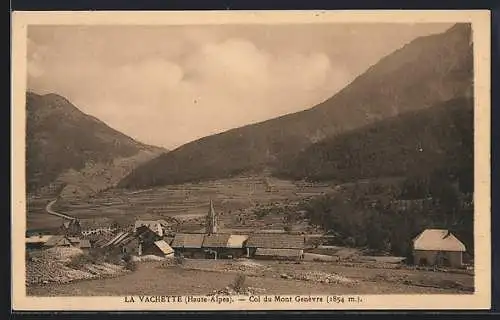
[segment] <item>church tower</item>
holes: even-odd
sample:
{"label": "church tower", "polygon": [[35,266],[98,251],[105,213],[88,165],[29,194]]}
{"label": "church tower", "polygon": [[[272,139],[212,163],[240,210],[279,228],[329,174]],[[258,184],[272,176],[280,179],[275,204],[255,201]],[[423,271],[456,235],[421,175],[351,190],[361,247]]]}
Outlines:
{"label": "church tower", "polygon": [[213,234],[217,233],[217,228],[218,218],[216,213],[214,209],[212,200],[210,200],[210,204],[209,211],[207,215],[206,228],[206,233],[209,234]]}

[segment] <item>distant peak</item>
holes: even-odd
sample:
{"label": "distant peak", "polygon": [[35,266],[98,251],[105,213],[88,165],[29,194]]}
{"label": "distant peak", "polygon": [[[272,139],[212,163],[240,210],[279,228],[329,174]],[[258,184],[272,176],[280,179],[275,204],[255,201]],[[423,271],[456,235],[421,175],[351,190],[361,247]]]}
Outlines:
{"label": "distant peak", "polygon": [[40,97],[42,96],[32,91],[27,91],[26,94],[27,97]]}
{"label": "distant peak", "polygon": [[43,98],[58,101],[62,101],[68,103],[70,103],[69,100],[62,96],[58,94],[54,93],[47,93],[49,94],[45,94],[42,96]]}
{"label": "distant peak", "polygon": [[457,23],[455,24],[446,31],[449,33],[470,33],[472,28],[471,29],[471,24],[467,22],[463,22],[461,23]]}

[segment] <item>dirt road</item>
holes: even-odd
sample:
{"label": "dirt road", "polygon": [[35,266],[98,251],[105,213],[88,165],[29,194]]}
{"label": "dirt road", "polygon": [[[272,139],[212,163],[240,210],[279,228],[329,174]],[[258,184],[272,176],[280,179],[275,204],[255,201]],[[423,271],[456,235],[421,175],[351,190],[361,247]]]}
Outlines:
{"label": "dirt road", "polygon": [[[116,296],[149,294],[202,295],[208,294],[214,290],[221,289],[233,282],[236,276],[232,273],[197,270],[188,270],[174,266],[162,268],[158,262],[140,263],[136,272],[115,278],[82,281],[60,285],[50,285],[27,287],[28,295],[37,296]],[[282,279],[278,277],[266,276],[247,276],[245,284],[252,287],[264,289],[266,294],[299,294],[303,295],[314,294],[450,294],[457,293],[457,290],[418,287],[396,282],[390,282],[382,280],[372,281],[365,280],[354,286],[348,286],[341,284],[329,284],[289,279]],[[360,270],[361,273],[366,273],[366,270]]]}
{"label": "dirt road", "polygon": [[47,204],[46,209],[47,213],[53,215],[64,218],[65,219],[71,220],[75,220],[75,218],[67,215],[56,212],[53,209],[52,211],[52,207],[57,201],[57,199],[51,201]]}

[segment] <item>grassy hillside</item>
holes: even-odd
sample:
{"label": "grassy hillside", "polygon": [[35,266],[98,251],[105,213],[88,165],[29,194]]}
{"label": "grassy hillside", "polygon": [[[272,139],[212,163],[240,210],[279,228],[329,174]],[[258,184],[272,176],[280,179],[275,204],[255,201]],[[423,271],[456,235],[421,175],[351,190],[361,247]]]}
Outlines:
{"label": "grassy hillside", "polygon": [[282,159],[292,158],[312,144],[321,140],[368,124],[383,119],[414,110],[423,109],[471,92],[473,73],[472,46],[470,42],[470,24],[457,24],[445,33],[418,38],[395,52],[382,59],[336,95],[311,109],[229,131],[197,140],[159,157],[135,170],[120,183],[121,187],[136,188],[229,177],[238,174],[272,169],[281,165]]}
{"label": "grassy hillside", "polygon": [[449,100],[433,108],[408,113],[378,122],[343,134],[333,138],[329,138],[312,145],[296,158],[284,161],[280,171],[282,175],[298,179],[305,178],[315,180],[333,179],[347,181],[362,178],[375,178],[389,176],[424,175],[436,170],[446,169],[451,173],[465,175],[473,170],[473,111],[474,107],[472,99],[464,98]]}
{"label": "grassy hillside", "polygon": [[[337,181],[349,181],[360,179],[375,182],[364,187],[358,184],[337,194],[318,197],[306,203],[304,208],[311,223],[336,232],[339,241],[351,246],[364,247],[380,251],[387,251],[397,255],[410,256],[411,239],[425,228],[440,228],[449,229],[465,243],[469,254],[473,255],[474,240],[473,236],[474,204],[466,205],[473,189],[474,155],[473,139],[474,109],[473,100],[468,98],[457,98],[431,108],[394,117],[320,142],[311,146],[296,158],[282,164],[282,175],[300,179],[305,177],[311,180],[320,180],[333,178]],[[432,203],[422,207],[414,206],[403,209],[390,203],[397,199],[431,199]],[[391,177],[401,177],[402,181],[385,185],[380,183],[380,178]]]}
{"label": "grassy hillside", "polygon": [[[27,190],[31,193],[38,193],[53,188],[57,190],[67,187],[74,188],[71,193],[86,194],[93,191],[111,186],[128,173],[139,163],[146,161],[163,152],[163,149],[142,144],[123,134],[109,127],[104,123],[93,117],[83,113],[63,97],[55,94],[40,95],[28,92],[26,96],[27,125],[26,134],[26,150]],[[114,171],[108,171],[112,167]]]}

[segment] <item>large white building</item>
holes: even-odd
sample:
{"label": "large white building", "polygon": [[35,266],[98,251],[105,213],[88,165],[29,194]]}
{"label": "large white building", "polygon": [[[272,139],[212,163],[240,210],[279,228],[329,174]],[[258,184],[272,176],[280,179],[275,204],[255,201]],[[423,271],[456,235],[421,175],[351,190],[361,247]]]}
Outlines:
{"label": "large white building", "polygon": [[413,258],[415,264],[424,265],[430,265],[456,267],[458,268],[463,265],[463,254],[466,250],[466,246],[448,230],[440,229],[426,229],[413,240]]}

